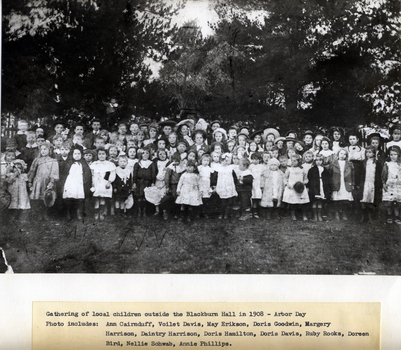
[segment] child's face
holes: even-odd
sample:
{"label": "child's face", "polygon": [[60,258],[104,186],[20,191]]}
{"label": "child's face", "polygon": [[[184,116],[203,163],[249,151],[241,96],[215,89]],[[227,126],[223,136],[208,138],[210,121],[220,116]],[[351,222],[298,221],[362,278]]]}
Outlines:
{"label": "child's face", "polygon": [[73,156],[72,154],[74,160],[79,161],[77,160],[81,160],[82,156],[81,152],[79,150],[75,149],[73,152]]}
{"label": "child's face", "polygon": [[335,141],[339,141],[341,138],[341,133],[338,131],[334,131],[333,134],[333,138]]}
{"label": "child's face", "polygon": [[322,166],[323,162],[323,159],[321,158],[316,158],[315,162],[317,166]]}
{"label": "child's face", "polygon": [[127,126],[124,124],[120,124],[118,130],[119,134],[125,135],[127,132]]}
{"label": "child's face", "polygon": [[128,157],[131,159],[135,159],[136,155],[136,153],[137,153],[135,148],[130,148],[128,151]]}
{"label": "child's face", "polygon": [[94,131],[98,131],[99,130],[101,125],[100,126],[100,122],[93,122],[92,124],[92,128]]}
{"label": "child's face", "polygon": [[118,139],[119,136],[118,133],[113,132],[113,133],[110,134],[110,141],[111,143],[115,143]]}
{"label": "child's face", "polygon": [[186,171],[189,173],[193,173],[194,171],[194,166],[192,165],[190,165],[186,167]]}
{"label": "child's face", "polygon": [[349,137],[349,141],[350,145],[354,146],[355,145],[357,144],[358,140],[358,138],[356,136],[352,135],[350,136]]}
{"label": "child's face", "polygon": [[27,142],[27,143],[31,144],[35,143],[36,138],[35,134],[27,134],[26,138]]}
{"label": "child's face", "polygon": [[80,135],[82,136],[84,132],[83,126],[76,126],[74,132],[75,134]]}
{"label": "child's face", "polygon": [[230,129],[228,135],[230,139],[235,139],[237,135],[237,131],[234,129]]}
{"label": "child's face", "polygon": [[157,130],[153,128],[152,127],[149,131],[149,135],[151,139],[152,139],[156,138],[157,132]]}
{"label": "child's face", "polygon": [[235,146],[235,143],[233,142],[229,142],[228,144],[227,142],[227,147],[229,152],[232,152]]}
{"label": "child's face", "polygon": [[263,156],[263,163],[266,164],[267,164],[271,157],[270,158],[270,154],[266,153],[264,153]]}
{"label": "child's face", "polygon": [[392,136],[394,141],[399,141],[401,138],[401,130],[395,129],[393,132]]}
{"label": "child's face", "polygon": [[245,171],[247,168],[246,163],[245,163],[242,161],[240,161],[239,164],[239,170],[241,171]]}
{"label": "child's face", "polygon": [[107,156],[106,152],[103,150],[101,151],[99,151],[98,154],[98,160],[101,161],[105,161]]}
{"label": "child's face", "polygon": [[277,171],[278,169],[278,165],[276,164],[270,164],[269,167],[270,171]]}
{"label": "child's face", "polygon": [[241,147],[237,149],[237,154],[239,158],[242,158],[243,157],[245,153],[245,149]]}
{"label": "child's face", "polygon": [[347,153],[343,150],[341,150],[338,155],[339,160],[346,160],[347,156]]}
{"label": "child's face", "polygon": [[288,163],[288,159],[284,158],[280,158],[282,159],[279,159],[280,163],[280,166],[285,167],[286,167]]}
{"label": "child's face", "polygon": [[244,128],[240,130],[240,133],[245,133],[243,134],[249,135],[249,130],[246,128]]}
{"label": "child's face", "polygon": [[292,141],[287,141],[286,144],[287,145],[287,149],[293,149],[294,147],[294,142]]}
{"label": "child's face", "polygon": [[166,160],[167,156],[166,152],[159,152],[158,154],[158,158],[162,161]]}
{"label": "child's face", "polygon": [[213,158],[212,156],[213,162],[218,163],[220,162],[220,158],[219,154],[213,154]]}
{"label": "child's face", "polygon": [[168,140],[170,144],[175,145],[175,144],[177,140],[177,138],[176,134],[170,134],[168,138]]}
{"label": "child's face", "polygon": [[296,138],[297,135],[296,134],[291,132],[291,133],[288,134],[288,137],[295,138]]}
{"label": "child's face", "polygon": [[281,140],[276,143],[278,144],[276,144],[278,149],[282,149],[284,145],[284,142]]}
{"label": "child's face", "polygon": [[106,143],[108,139],[108,133],[101,133],[100,136]]}
{"label": "child's face", "polygon": [[137,140],[139,141],[143,141],[145,139],[145,135],[144,132],[140,131],[137,133]]}
{"label": "child's face", "polygon": [[368,149],[367,151],[366,149],[366,157],[369,158],[373,158],[374,156],[374,154],[372,150]]}
{"label": "child's face", "polygon": [[216,132],[215,135],[215,140],[218,142],[222,142],[223,138],[223,134],[219,132]]}
{"label": "child's face", "polygon": [[177,151],[180,153],[184,153],[186,149],[186,146],[184,144],[180,143],[177,147]]}
{"label": "child's face", "polygon": [[40,151],[41,156],[48,156],[49,154],[49,149],[45,146],[41,146]]}
{"label": "child's face", "polygon": [[164,135],[169,136],[172,131],[172,127],[170,126],[165,126],[164,125],[163,130]]}
{"label": "child's face", "polygon": [[252,159],[251,160],[252,164],[256,165],[260,163],[259,159],[255,158],[254,158]]}
{"label": "child's face", "polygon": [[298,159],[295,157],[291,157],[291,166],[294,167],[298,166]]}
{"label": "child's face", "polygon": [[245,136],[242,135],[238,137],[238,145],[244,147],[246,146],[246,140]]}
{"label": "child's face", "polygon": [[142,159],[144,160],[148,160],[150,155],[150,154],[148,150],[144,150],[142,153]]}
{"label": "child's face", "polygon": [[303,150],[303,148],[301,144],[297,143],[295,143],[294,147],[297,151],[302,152]]}
{"label": "child's face", "polygon": [[117,143],[115,144],[118,149],[118,150],[123,151],[125,151],[125,147],[124,142],[123,142],[119,140],[120,141],[115,142]]}
{"label": "child's face", "polygon": [[166,148],[166,144],[164,140],[159,140],[157,144],[158,149],[164,149]]}
{"label": "child's face", "polygon": [[239,165],[239,159],[237,155],[233,155],[233,164],[235,165]]}
{"label": "child's face", "polygon": [[75,144],[82,145],[83,141],[82,137],[79,135],[74,135],[73,139],[73,143]]}
{"label": "child's face", "polygon": [[212,131],[214,131],[219,128],[220,128],[220,124],[218,123],[213,123],[211,127]]}
{"label": "child's face", "polygon": [[222,152],[221,146],[219,145],[215,145],[214,150],[214,152],[221,154]]}
{"label": "child's face", "polygon": [[272,153],[272,157],[278,159],[279,153],[279,151],[277,150],[273,150]]}
{"label": "child's face", "polygon": [[398,153],[394,151],[391,151],[390,153],[390,157],[391,161],[396,162],[398,159]]}
{"label": "child's face", "polygon": [[40,128],[38,128],[37,130],[36,128],[35,134],[36,132],[36,137],[39,138],[39,136],[43,136],[44,134],[44,129]]}
{"label": "child's face", "polygon": [[379,147],[380,143],[378,139],[372,139],[371,142],[371,144],[369,144],[377,150]]}
{"label": "child's face", "polygon": [[254,137],[254,141],[258,144],[260,144],[261,140],[262,140],[261,135],[257,134],[259,135],[257,135]]}
{"label": "child's face", "polygon": [[257,146],[256,142],[251,142],[249,145],[249,150],[252,152],[256,152],[257,148]]}
{"label": "child's face", "polygon": [[15,153],[11,152],[8,152],[7,154],[6,152],[5,159],[7,162],[11,162],[15,160],[16,156],[15,157]]}
{"label": "child's face", "polygon": [[189,130],[188,126],[184,125],[181,127],[181,133],[184,137],[185,136],[189,135]]}
{"label": "child's face", "polygon": [[202,160],[202,165],[204,166],[208,166],[209,164],[209,158],[205,157],[203,157]]}
{"label": "child's face", "polygon": [[[60,151],[62,156],[64,157],[68,156],[68,155],[70,151],[70,149],[66,147],[61,147]],[[75,149],[74,152],[76,151]]]}
{"label": "child's face", "polygon": [[231,163],[231,156],[226,156],[226,157],[223,161],[223,165],[230,165]]}
{"label": "child's face", "polygon": [[304,141],[306,145],[311,145],[313,141],[313,139],[312,135],[308,135],[310,134],[304,136]]}
{"label": "child's face", "polygon": [[202,134],[196,134],[195,139],[195,143],[198,145],[202,145],[204,141]]}
{"label": "child's face", "polygon": [[105,146],[105,142],[106,141],[102,140],[99,139],[95,141],[95,146],[97,149]]}
{"label": "child's face", "polygon": [[61,124],[56,124],[54,128],[54,129],[57,134],[61,134],[64,129],[63,125]]}
{"label": "child's face", "polygon": [[43,144],[45,143],[45,139],[41,137],[38,137],[37,140],[38,147],[39,147]]}
{"label": "child's face", "polygon": [[322,141],[321,145],[323,150],[328,150],[329,148],[329,143],[325,140],[323,141]]}
{"label": "child's face", "polygon": [[63,142],[63,140],[60,136],[59,138],[56,138],[53,142],[53,143],[55,147],[56,148],[60,148]]}
{"label": "child's face", "polygon": [[118,149],[115,147],[110,147],[109,150],[109,156],[110,158],[114,158],[117,157],[118,153]]}
{"label": "child's face", "polygon": [[131,141],[128,141],[127,145],[127,149],[132,148],[130,147],[135,147],[135,142],[133,140],[129,140]]}
{"label": "child's face", "polygon": [[317,136],[315,139],[316,146],[320,147],[322,139],[322,136]]}
{"label": "child's face", "polygon": [[187,157],[187,160],[190,161],[195,162],[196,160],[196,154],[194,152],[190,152]]}
{"label": "child's face", "polygon": [[200,149],[198,152],[198,159],[200,159],[205,152],[203,149]]}
{"label": "child's face", "polygon": [[93,158],[93,155],[90,153],[86,153],[84,156],[85,161],[88,163],[92,162]]}
{"label": "child's face", "polygon": [[139,129],[139,128],[138,124],[131,124],[130,128],[130,132],[135,135],[136,134],[138,133]]}
{"label": "child's face", "polygon": [[271,142],[274,143],[275,137],[273,134],[269,134],[269,136],[268,134],[266,140]]}
{"label": "child's face", "polygon": [[118,162],[118,166],[123,169],[125,169],[128,163],[128,160],[125,158],[119,158]]}
{"label": "child's face", "polygon": [[313,155],[308,153],[304,156],[305,163],[311,163],[313,159]]}
{"label": "child's face", "polygon": [[273,143],[271,141],[267,141],[265,144],[265,150],[267,151],[271,151],[273,146]]}
{"label": "child's face", "polygon": [[297,153],[295,151],[294,149],[293,149],[289,149],[287,153],[289,159],[290,158]]}

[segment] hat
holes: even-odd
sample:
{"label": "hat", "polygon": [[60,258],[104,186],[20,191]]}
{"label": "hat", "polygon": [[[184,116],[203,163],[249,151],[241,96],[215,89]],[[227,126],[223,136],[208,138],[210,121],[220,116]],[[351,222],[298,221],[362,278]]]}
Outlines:
{"label": "hat", "polygon": [[291,141],[296,142],[297,140],[297,139],[292,137],[286,136],[285,138],[285,142]]}
{"label": "hat", "polygon": [[6,149],[9,148],[17,148],[18,145],[16,139],[14,138],[10,138],[6,139]]}
{"label": "hat", "polygon": [[54,129],[56,125],[62,125],[64,128],[66,124],[64,124],[66,123],[60,120],[57,120],[53,122],[52,125]]}
{"label": "hat", "polygon": [[173,128],[177,123],[175,121],[171,120],[166,120],[161,122],[160,121],[159,126],[163,128],[165,126],[171,126]]}
{"label": "hat", "polygon": [[204,130],[206,133],[206,131],[208,127],[209,123],[208,123],[202,118],[200,118],[197,122],[195,126],[196,129],[199,130]]}
{"label": "hat", "polygon": [[305,148],[305,143],[303,141],[297,140],[296,139],[295,144],[299,144],[304,150]]}
{"label": "hat", "polygon": [[225,151],[225,147],[223,143],[219,142],[215,141],[217,142],[213,142],[210,146],[210,150],[212,151],[212,150],[214,151],[215,146],[220,146],[223,153]]}
{"label": "hat", "polygon": [[147,127],[148,129],[148,124],[146,123],[141,123],[139,126],[139,128],[143,127]]}
{"label": "hat", "polygon": [[303,192],[305,187],[303,183],[299,181],[295,183],[293,187],[294,189],[297,193],[301,193]]}
{"label": "hat", "polygon": [[275,158],[272,158],[268,160],[268,165],[275,165],[279,166],[280,165],[280,161],[279,160]]}
{"label": "hat", "polygon": [[180,139],[177,143],[177,148],[180,144],[184,144],[187,149],[189,145],[188,144],[186,141],[181,139],[181,141]]}
{"label": "hat", "polygon": [[186,119],[181,121],[176,125],[177,129],[178,129],[184,125],[187,125],[190,130],[193,130],[195,125],[195,123],[193,119]]}
{"label": "hat", "polygon": [[368,134],[366,139],[368,144],[370,144],[372,139],[374,138],[378,138],[380,142],[386,142],[388,141],[388,137],[379,133],[375,132],[370,134]]}
{"label": "hat", "polygon": [[279,138],[275,139],[274,144],[276,144],[280,141],[285,142],[286,140],[286,138],[284,137],[277,137]]}
{"label": "hat", "polygon": [[219,120],[214,120],[210,122],[210,126],[213,126],[213,124],[217,124],[216,123],[220,125],[221,123],[221,121]]}
{"label": "hat", "polygon": [[225,130],[226,129],[220,128],[216,128],[218,129],[214,130],[213,134],[213,138],[217,132],[219,132],[223,134],[225,140],[226,138],[227,140],[227,134]]}
{"label": "hat", "polygon": [[330,135],[333,135],[335,131],[339,132],[343,137],[345,134],[345,132],[343,128],[339,127],[332,127],[330,130]]}
{"label": "hat", "polygon": [[54,205],[56,198],[56,192],[52,189],[46,189],[44,193],[44,203],[46,207],[51,207]]}
{"label": "hat", "polygon": [[250,134],[249,138],[251,139],[255,139],[253,138],[258,135],[262,136],[263,130],[257,130]]}
{"label": "hat", "polygon": [[[345,135],[345,140],[348,142],[349,137],[354,135],[357,136],[357,137],[361,142],[362,138],[361,133],[356,129],[348,131]],[[401,127],[400,125],[400,129],[401,131]]]}
{"label": "hat", "polygon": [[156,123],[152,123],[150,124],[149,124],[148,128],[149,130],[153,128],[153,130],[154,128],[157,132],[159,128],[159,125]]}
{"label": "hat", "polygon": [[241,133],[243,132],[239,133],[237,136],[237,140],[239,136],[245,136],[247,140],[249,137],[249,135],[245,133]]}
{"label": "hat", "polygon": [[307,135],[312,135],[310,136],[314,137],[314,135],[313,131],[309,130],[307,130],[303,132],[302,135],[303,137]]}
{"label": "hat", "polygon": [[27,168],[27,165],[24,160],[20,159],[17,159],[12,162],[15,164],[20,164],[24,170],[25,169]]}
{"label": "hat", "polygon": [[205,131],[201,129],[196,129],[198,130],[193,131],[192,135],[193,139],[195,139],[195,135],[197,134],[201,134],[206,141],[207,135]]}
{"label": "hat", "polygon": [[0,212],[8,208],[11,202],[11,194],[4,188],[0,188]]}
{"label": "hat", "polygon": [[277,129],[271,128],[267,128],[263,130],[263,133],[262,137],[265,143],[269,134],[275,135],[274,136],[275,140],[276,139],[281,136]]}
{"label": "hat", "polygon": [[295,139],[297,136],[297,132],[294,130],[288,130],[285,134],[286,137],[290,135],[289,134],[293,133],[294,135],[295,133]]}

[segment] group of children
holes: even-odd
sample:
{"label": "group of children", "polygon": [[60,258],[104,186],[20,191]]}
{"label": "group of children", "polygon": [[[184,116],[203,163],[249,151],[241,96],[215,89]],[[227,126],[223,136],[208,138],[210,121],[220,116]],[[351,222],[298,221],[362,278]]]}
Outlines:
{"label": "group of children", "polygon": [[[65,213],[68,219],[93,215],[95,220],[104,220],[107,215],[134,215],[141,217],[153,213],[166,219],[191,220],[196,217],[210,217],[216,213],[219,220],[237,216],[240,220],[262,217],[266,219],[279,218],[288,214],[296,221],[299,213],[302,220],[321,221],[331,214],[337,220],[347,220],[350,213],[360,213],[363,221],[377,217],[380,202],[387,208],[387,222],[400,224],[401,182],[401,125],[394,125],[390,130],[391,140],[387,141],[381,134],[373,133],[367,137],[367,147],[362,147],[360,134],[356,131],[345,132],[340,128],[331,128],[329,135],[308,130],[298,137],[297,132],[290,130],[283,137],[276,128],[267,128],[250,133],[248,126],[230,127],[226,132],[217,120],[208,123],[202,119],[197,121],[189,119],[177,123],[171,120],[145,125],[120,123],[116,131],[110,132],[101,128],[101,120],[91,121],[92,130],[85,135],[85,126],[78,123],[70,133],[61,122],[54,123],[53,134],[47,137],[43,128],[28,131],[28,123],[20,120],[18,134],[6,140],[6,151],[2,152],[1,173],[1,190],[9,192],[11,200],[7,211],[16,215],[31,208],[35,218],[47,219],[49,212]],[[46,200],[53,192],[54,202]]]}

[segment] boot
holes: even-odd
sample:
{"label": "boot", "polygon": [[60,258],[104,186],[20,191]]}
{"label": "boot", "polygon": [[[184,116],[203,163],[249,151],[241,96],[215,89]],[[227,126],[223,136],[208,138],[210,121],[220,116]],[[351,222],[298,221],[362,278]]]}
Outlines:
{"label": "boot", "polygon": [[105,218],[105,216],[107,212],[107,206],[105,205],[100,205],[99,212],[99,218],[100,220],[104,220]]}
{"label": "boot", "polygon": [[77,220],[82,220],[83,218],[83,206],[80,202],[78,205],[76,216],[77,214]]}
{"label": "boot", "polygon": [[98,208],[96,209],[95,207],[94,212],[95,212],[94,217],[95,220],[99,220],[100,216],[100,209]]}
{"label": "boot", "polygon": [[293,221],[297,221],[296,214],[295,215],[295,210],[291,210],[291,217]]}
{"label": "boot", "polygon": [[317,210],[317,215],[318,221],[322,222],[323,220],[322,216],[321,212],[322,214],[322,210],[323,209],[319,208]]}

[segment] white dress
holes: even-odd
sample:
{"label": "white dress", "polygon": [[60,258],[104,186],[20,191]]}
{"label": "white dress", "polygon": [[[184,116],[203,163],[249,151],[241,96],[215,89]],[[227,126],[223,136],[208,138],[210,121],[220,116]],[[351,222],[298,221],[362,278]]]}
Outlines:
{"label": "white dress", "polygon": [[145,197],[147,201],[155,205],[159,205],[162,198],[166,195],[165,177],[167,169],[166,167],[168,160],[163,161],[159,160],[156,163],[158,172],[156,176],[155,186],[146,187],[144,190]]}
{"label": "white dress", "polygon": [[259,164],[255,165],[256,164],[251,164],[249,167],[253,177],[252,190],[252,198],[255,199],[262,199],[261,180],[261,175],[264,169],[264,165],[263,164]]}
{"label": "white dress", "polygon": [[198,168],[200,180],[200,190],[202,198],[210,198],[212,193],[211,184],[211,174],[215,171],[209,166],[207,166],[199,165]]}
{"label": "white dress", "polygon": [[221,165],[217,170],[218,175],[216,187],[216,192],[221,199],[227,199],[238,196],[235,187],[234,179],[233,175],[234,165],[229,165],[225,166]]}
{"label": "white dress", "polygon": [[390,161],[391,162],[386,162],[388,169],[388,175],[386,183],[387,187],[388,185],[387,192],[383,187],[383,196],[382,200],[385,201],[397,202],[401,202],[401,167],[399,163]]}
{"label": "white dress", "polygon": [[64,199],[68,198],[77,199],[84,199],[85,197],[84,191],[83,176],[83,171],[82,164],[78,162],[74,162],[71,166],[67,177],[65,182],[63,194]]}
{"label": "white dress", "polygon": [[177,198],[176,201],[177,204],[181,204],[193,206],[199,206],[203,204],[199,188],[199,175],[194,173],[189,173],[185,172],[180,178],[179,182],[177,186],[177,193],[180,193]]}
{"label": "white dress", "polygon": [[344,200],[353,201],[353,199],[352,192],[348,192],[345,185],[344,175],[345,167],[345,160],[338,160],[339,165],[340,169],[340,187],[339,191],[333,191],[332,196],[333,201],[339,201]]}
{"label": "white dress", "polygon": [[293,187],[295,183],[300,182],[305,183],[307,180],[307,176],[304,172],[302,168],[298,167],[290,167],[286,169],[285,177],[287,180],[287,185],[284,190],[283,198],[283,202],[290,204],[302,204],[309,203],[309,198],[308,191],[305,185],[302,193],[298,193]]}
{"label": "white dress", "polygon": [[366,162],[366,172],[364,185],[362,202],[367,203],[374,203],[375,189],[375,179],[376,163],[374,163],[372,159],[368,159]]}
{"label": "white dress", "polygon": [[[109,189],[105,188],[108,181],[113,182],[116,176],[116,166],[112,162],[106,161],[99,161],[99,160],[92,163],[90,167],[92,172],[93,186],[95,190],[93,194],[94,197],[103,197],[112,198],[113,190],[111,185]],[[107,181],[105,177],[108,172],[110,173]]]}

